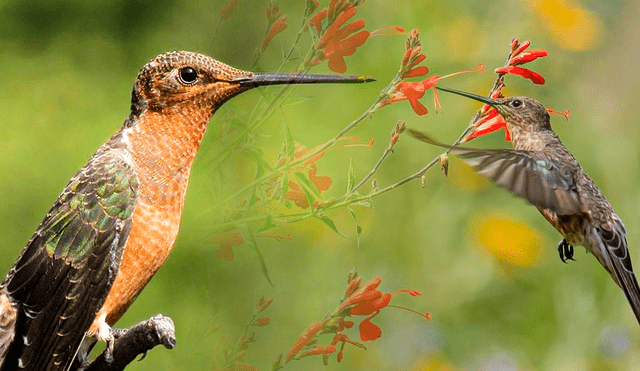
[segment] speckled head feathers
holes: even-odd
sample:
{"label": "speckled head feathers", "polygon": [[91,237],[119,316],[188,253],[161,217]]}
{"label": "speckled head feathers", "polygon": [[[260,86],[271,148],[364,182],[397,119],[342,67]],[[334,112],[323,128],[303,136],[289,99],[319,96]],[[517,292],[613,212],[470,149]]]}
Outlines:
{"label": "speckled head feathers", "polygon": [[166,53],[158,56],[144,65],[137,77],[132,94],[132,114],[138,114],[147,109],[154,111],[159,111],[181,105],[181,103],[195,104],[203,106],[210,106],[212,112],[226,100],[248,89],[229,81],[244,76],[251,76],[250,72],[240,70],[229,66],[205,55],[183,51]]}

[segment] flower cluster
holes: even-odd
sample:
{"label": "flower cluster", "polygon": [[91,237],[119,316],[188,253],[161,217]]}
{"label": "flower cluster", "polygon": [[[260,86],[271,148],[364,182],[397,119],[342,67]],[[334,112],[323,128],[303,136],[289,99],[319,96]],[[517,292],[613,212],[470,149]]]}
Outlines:
{"label": "flower cluster", "polygon": [[531,62],[541,57],[546,57],[548,54],[546,50],[538,49],[526,51],[530,45],[530,41],[525,41],[521,43],[518,43],[518,39],[513,39],[511,46],[511,57],[507,63],[507,65],[496,69],[495,72],[499,74],[516,74],[526,78],[537,84],[544,84],[545,80],[541,75],[528,69],[522,68],[517,66]]}
{"label": "flower cluster", "polygon": [[[305,161],[299,166],[290,169],[291,176],[286,177],[289,179],[288,184],[285,194],[285,199],[293,202],[300,208],[306,209],[312,206],[319,206],[322,202],[315,200],[325,191],[329,189],[333,182],[332,178],[328,176],[317,176],[318,169],[315,162],[323,157],[327,150],[324,150]],[[294,143],[294,155],[288,160],[295,161],[311,153],[317,152],[319,146],[309,151],[306,147],[298,143]],[[371,138],[369,143],[346,144],[339,147],[332,147],[334,149],[358,146],[372,147],[373,143]],[[340,137],[337,141],[359,142],[359,139],[355,137]],[[284,158],[279,161],[278,166],[286,163]]]}
{"label": "flower cluster", "polygon": [[[496,68],[495,72],[501,75],[512,74],[519,75],[530,80],[536,84],[544,84],[545,80],[541,75],[531,70],[519,66],[533,61],[541,57],[546,57],[548,54],[546,50],[538,49],[527,50],[530,45],[530,41],[523,41],[521,44],[518,39],[513,39],[511,45],[511,53],[509,59],[504,67]],[[511,136],[504,119],[494,108],[486,104],[481,108],[479,119],[474,122],[475,129],[463,138],[465,142],[477,137],[505,128],[505,139],[511,142]],[[491,91],[490,98],[495,99],[502,97],[501,88]],[[565,112],[563,116],[567,117],[569,113]],[[549,110],[550,113],[556,113],[555,111]]]}
{"label": "flower cluster", "polygon": [[[323,355],[323,362],[327,364],[329,356],[336,353],[337,361],[341,361],[343,357],[343,349],[347,343],[364,349],[362,344],[351,340],[342,332],[354,326],[354,322],[344,319],[349,316],[367,316],[358,327],[361,341],[365,342],[375,340],[381,336],[382,330],[370,321],[379,314],[382,309],[389,306],[392,297],[400,293],[408,293],[413,296],[421,295],[418,291],[407,289],[399,290],[393,293],[381,292],[378,288],[381,282],[381,277],[374,277],[363,284],[362,278],[353,270],[347,279],[348,285],[341,303],[336,310],[321,321],[315,321],[306,328],[295,341],[285,359],[285,364],[293,359],[298,359],[313,355]],[[326,333],[331,333],[335,334],[330,344],[318,345],[318,336]],[[429,314],[421,313],[410,310],[428,319],[431,318]]]}
{"label": "flower cluster", "polygon": [[216,357],[221,360],[222,365],[219,368],[214,361],[213,370],[227,371],[232,370],[259,371],[258,367],[247,364],[238,364],[244,357],[251,343],[255,342],[255,333],[248,331],[249,327],[255,326],[262,327],[269,325],[270,321],[270,317],[265,317],[257,318],[259,314],[265,310],[274,300],[261,297],[255,308],[253,316],[235,343],[228,335],[221,338],[216,351]]}
{"label": "flower cluster", "polygon": [[[420,115],[424,115],[428,113],[427,107],[418,100],[423,98],[426,92],[434,87],[440,80],[457,75],[470,72],[479,72],[483,70],[483,66],[479,64],[476,70],[462,71],[443,76],[433,75],[421,81],[415,82],[404,81],[404,79],[424,76],[430,72],[427,66],[417,66],[426,59],[426,55],[421,52],[421,44],[419,38],[419,31],[415,29],[410,32],[405,44],[406,51],[401,63],[397,81],[386,93],[384,97],[378,104],[376,108],[380,108],[395,102],[408,100],[416,114]],[[440,104],[437,91],[433,88],[434,105],[436,109],[440,108]]]}
{"label": "flower cluster", "polygon": [[[346,24],[350,19],[356,15],[359,1],[331,0],[329,6],[321,10],[309,19],[308,27],[314,29],[320,37],[314,48],[316,53],[304,64],[309,67],[319,64],[327,58],[329,68],[333,71],[339,73],[346,73],[347,67],[344,57],[353,55],[358,47],[362,46],[371,35],[368,31],[362,30],[365,26],[365,21],[361,19],[356,20],[348,24]],[[327,23],[323,28],[323,22]]]}
{"label": "flower cluster", "polygon": [[267,4],[266,16],[268,23],[268,30],[266,35],[262,43],[260,48],[260,52],[264,52],[268,45],[277,34],[285,30],[288,26],[286,23],[287,15],[282,14],[277,3],[272,1]]}

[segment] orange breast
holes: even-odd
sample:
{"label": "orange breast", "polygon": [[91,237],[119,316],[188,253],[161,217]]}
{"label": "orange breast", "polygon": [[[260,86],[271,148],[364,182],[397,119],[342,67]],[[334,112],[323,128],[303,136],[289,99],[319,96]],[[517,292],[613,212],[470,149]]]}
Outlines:
{"label": "orange breast", "polygon": [[106,300],[89,330],[93,335],[100,328],[100,317],[106,316],[106,323],[112,325],[122,316],[163,263],[172,249],[179,230],[180,219],[192,163],[206,128],[208,117],[204,115],[196,122],[188,120],[182,115],[171,116],[163,115],[153,116],[149,114],[138,122],[136,126],[123,132],[124,141],[128,142],[131,157],[139,182],[138,198],[132,217],[132,224],[119,271]]}

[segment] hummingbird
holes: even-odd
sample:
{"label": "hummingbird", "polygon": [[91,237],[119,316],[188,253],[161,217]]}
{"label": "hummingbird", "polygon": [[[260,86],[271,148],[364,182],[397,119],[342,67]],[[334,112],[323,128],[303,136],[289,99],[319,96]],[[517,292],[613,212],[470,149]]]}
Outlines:
{"label": "hummingbird", "polygon": [[505,120],[512,139],[514,149],[484,149],[453,147],[437,142],[424,133],[409,128],[410,134],[418,139],[431,144],[449,149],[481,174],[489,178],[499,187],[506,189],[536,207],[544,217],[563,237],[558,246],[559,257],[563,262],[574,257],[574,245],[581,245],[594,255],[623,291],[639,323],[640,319],[640,289],[634,273],[626,239],[627,231],[622,221],[600,190],[584,171],[582,167],[552,129],[550,123],[550,116],[546,108],[535,99],[519,96],[493,99],[453,89],[438,87],[439,90],[456,94],[482,102],[495,108]]}
{"label": "hummingbird", "polygon": [[[101,146],[84,167],[70,180],[40,224],[0,286],[0,370],[67,370],[84,342],[107,341],[110,350],[118,333],[111,327],[125,312],[169,255],[177,236],[191,167],[211,117],[220,106],[236,95],[259,86],[283,84],[344,83],[365,83],[374,79],[359,76],[255,73],[236,69],[205,55],[180,50],[160,55],[148,62],[139,72],[132,91],[130,113],[120,130]],[[80,350],[79,358],[86,357]]]}

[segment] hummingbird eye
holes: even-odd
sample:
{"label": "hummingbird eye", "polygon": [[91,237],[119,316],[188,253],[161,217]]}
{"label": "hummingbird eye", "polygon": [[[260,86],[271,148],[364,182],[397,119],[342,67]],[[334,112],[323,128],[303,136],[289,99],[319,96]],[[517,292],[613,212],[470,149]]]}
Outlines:
{"label": "hummingbird eye", "polygon": [[186,85],[190,85],[195,83],[198,79],[198,75],[196,70],[194,68],[190,67],[185,67],[180,69],[179,74],[179,78],[180,82]]}
{"label": "hummingbird eye", "polygon": [[518,108],[522,106],[523,102],[520,100],[516,99],[511,102],[511,104],[514,108]]}

